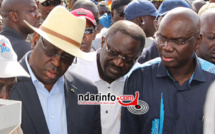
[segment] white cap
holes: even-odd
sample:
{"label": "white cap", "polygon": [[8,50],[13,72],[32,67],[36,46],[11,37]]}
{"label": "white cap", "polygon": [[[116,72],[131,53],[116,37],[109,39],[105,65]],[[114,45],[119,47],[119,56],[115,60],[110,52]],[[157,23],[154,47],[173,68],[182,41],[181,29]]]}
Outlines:
{"label": "white cap", "polygon": [[19,63],[17,60],[17,56],[13,49],[9,40],[4,36],[0,35],[0,64],[1,62],[0,69],[0,78],[5,78],[16,77],[21,76],[30,77],[29,75],[23,68]]}

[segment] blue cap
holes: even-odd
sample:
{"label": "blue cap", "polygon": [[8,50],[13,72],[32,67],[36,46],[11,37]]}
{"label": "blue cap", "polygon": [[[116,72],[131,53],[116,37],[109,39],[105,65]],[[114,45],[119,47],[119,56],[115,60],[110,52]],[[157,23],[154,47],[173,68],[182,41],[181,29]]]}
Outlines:
{"label": "blue cap", "polygon": [[131,20],[140,16],[147,16],[145,15],[155,16],[156,18],[157,13],[157,9],[155,7],[150,1],[146,0],[134,0],[128,4],[124,12],[126,17],[124,18],[127,20]]}
{"label": "blue cap", "polygon": [[99,19],[99,25],[100,23],[103,27],[108,28],[111,26],[112,20],[110,12],[103,14]]}
{"label": "blue cap", "polygon": [[158,15],[157,13],[156,19],[158,19],[158,17],[163,16],[166,14],[167,14],[167,12],[177,7],[184,7],[191,8],[189,4],[184,0],[164,0],[160,6],[158,10]]}

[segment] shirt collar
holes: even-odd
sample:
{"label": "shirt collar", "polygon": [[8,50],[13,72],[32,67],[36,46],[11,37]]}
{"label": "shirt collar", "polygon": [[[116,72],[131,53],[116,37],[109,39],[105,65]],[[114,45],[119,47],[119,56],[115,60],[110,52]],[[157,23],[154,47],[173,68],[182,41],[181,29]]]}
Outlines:
{"label": "shirt collar", "polygon": [[[194,58],[196,63],[196,66],[192,76],[190,79],[189,84],[194,80],[201,81],[203,82],[206,81],[205,77],[204,77],[200,62],[199,61],[197,56],[195,55],[197,54],[194,54]],[[162,61],[158,64],[158,68],[156,73],[156,77],[164,77],[168,76],[169,77],[175,81],[173,77],[171,77],[167,69],[164,65]]]}

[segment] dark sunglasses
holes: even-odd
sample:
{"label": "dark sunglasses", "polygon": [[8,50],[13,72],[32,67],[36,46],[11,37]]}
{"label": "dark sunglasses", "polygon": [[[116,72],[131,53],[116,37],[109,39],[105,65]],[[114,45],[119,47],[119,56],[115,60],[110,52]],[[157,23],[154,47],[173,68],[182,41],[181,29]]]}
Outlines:
{"label": "dark sunglasses", "polygon": [[44,6],[50,6],[51,4],[55,6],[56,6],[61,4],[61,0],[57,0],[59,1],[46,1],[42,3],[40,3]]}
{"label": "dark sunglasses", "polygon": [[69,65],[72,63],[75,57],[65,52],[66,53],[63,53],[59,54],[58,51],[60,50],[54,47],[50,47],[45,45],[44,40],[41,36],[42,44],[42,46],[45,52],[46,56],[53,58],[59,56],[60,56],[61,60],[65,63]]}
{"label": "dark sunglasses", "polygon": [[95,31],[94,30],[93,28],[86,28],[84,34],[91,34]]}
{"label": "dark sunglasses", "polygon": [[125,17],[125,15],[124,10],[120,12],[119,15],[121,17]]}

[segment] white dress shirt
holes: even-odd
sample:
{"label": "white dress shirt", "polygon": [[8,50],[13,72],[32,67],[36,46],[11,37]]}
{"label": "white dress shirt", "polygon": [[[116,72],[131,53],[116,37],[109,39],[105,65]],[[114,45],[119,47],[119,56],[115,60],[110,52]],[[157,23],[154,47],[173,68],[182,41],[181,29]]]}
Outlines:
{"label": "white dress shirt", "polygon": [[[123,95],[124,81],[124,77],[120,77],[120,78],[114,81],[110,84],[100,78],[97,65],[97,52],[92,52],[93,55],[94,53],[94,60],[91,62],[85,61],[81,59],[77,59],[77,63],[69,67],[69,71],[71,71],[80,75],[86,78],[87,78],[96,84],[98,89],[98,92],[102,94],[102,95],[110,93],[111,93],[112,96],[113,94],[117,96]],[[117,101],[116,104],[108,105],[102,104],[101,107],[101,120],[102,130],[102,134],[119,134],[120,130],[120,120],[121,106]]]}

